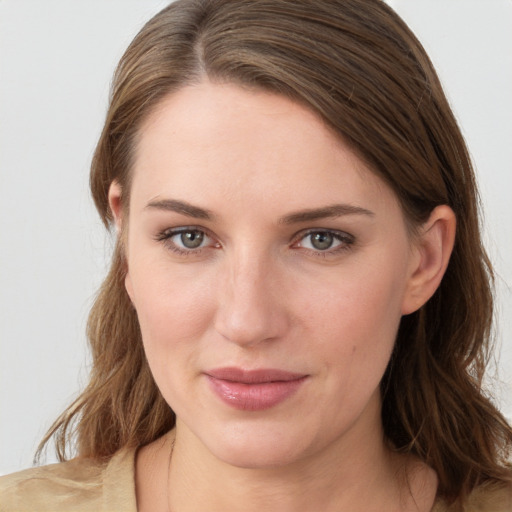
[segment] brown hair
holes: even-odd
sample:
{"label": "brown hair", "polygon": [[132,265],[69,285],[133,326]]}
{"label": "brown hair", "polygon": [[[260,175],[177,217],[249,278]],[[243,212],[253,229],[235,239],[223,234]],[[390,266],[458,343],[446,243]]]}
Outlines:
{"label": "brown hair", "polygon": [[[425,221],[435,206],[448,204],[457,217],[457,234],[453,254],[443,281],[433,297],[420,310],[402,319],[394,353],[382,382],[383,407],[382,416],[386,436],[395,450],[417,455],[438,472],[440,494],[460,504],[472,489],[483,482],[511,480],[506,460],[512,445],[512,430],[482,390],[482,381],[491,348],[492,269],[480,241],[477,192],[470,159],[463,139],[429,58],[406,24],[381,0],[176,0],[146,24],[128,48],[116,70],[106,122],[92,162],[91,187],[96,206],[107,228],[112,220],[108,205],[108,188],[114,179],[121,184],[125,208],[130,190],[130,170],[139,127],[166,95],[207,76],[212,81],[226,81],[279,93],[305,105],[324,119],[394,190],[412,227]],[[89,385],[77,400],[53,425],[41,446],[55,435],[59,457],[65,459],[67,446],[75,432],[80,456],[108,457],[121,447],[147,444],[172,428],[175,417],[155,386],[144,355],[138,321],[124,287],[125,261],[121,242],[117,244],[109,274],[102,287],[89,317],[88,332],[94,360]]]}

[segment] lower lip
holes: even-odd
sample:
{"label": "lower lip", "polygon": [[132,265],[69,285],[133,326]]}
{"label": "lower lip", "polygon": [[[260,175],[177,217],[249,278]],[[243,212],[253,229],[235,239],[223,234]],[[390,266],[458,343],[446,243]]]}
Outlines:
{"label": "lower lip", "polygon": [[207,375],[211,388],[223,402],[236,409],[248,411],[259,411],[271,408],[284,401],[296,392],[306,379],[306,377],[288,381],[279,381],[260,383],[252,383],[248,384],[220,379]]}

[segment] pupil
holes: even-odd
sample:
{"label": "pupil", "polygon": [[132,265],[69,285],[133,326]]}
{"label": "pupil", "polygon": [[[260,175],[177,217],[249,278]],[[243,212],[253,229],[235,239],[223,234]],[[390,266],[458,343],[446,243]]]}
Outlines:
{"label": "pupil", "polygon": [[204,234],[199,231],[190,231],[182,233],[180,238],[182,242],[185,247],[191,249],[199,247],[203,243]]}
{"label": "pupil", "polygon": [[324,250],[329,249],[332,245],[333,241],[333,237],[330,233],[324,232],[319,232],[321,233],[316,233],[312,235],[311,242],[314,247],[319,250]]}

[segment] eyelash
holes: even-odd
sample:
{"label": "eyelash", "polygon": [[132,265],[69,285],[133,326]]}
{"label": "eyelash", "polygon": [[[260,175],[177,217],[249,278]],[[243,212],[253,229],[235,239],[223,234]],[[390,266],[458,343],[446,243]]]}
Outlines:
{"label": "eyelash", "polygon": [[352,249],[356,241],[354,236],[348,233],[341,231],[329,229],[309,229],[309,230],[300,232],[295,238],[296,242],[293,242],[292,247],[305,240],[309,236],[316,234],[327,234],[333,237],[334,240],[340,242],[338,246],[324,250],[318,250],[305,248],[305,250],[312,252],[314,256],[326,258],[331,256],[335,256]]}
{"label": "eyelash", "polygon": [[[355,242],[355,237],[348,233],[341,231],[329,229],[310,229],[305,231],[300,232],[293,237],[292,247],[301,248],[298,244],[304,240],[309,236],[316,234],[327,234],[333,237],[334,240],[340,242],[338,246],[324,250],[319,250],[303,248],[315,256],[324,257],[335,256],[341,253],[352,249]],[[155,238],[155,240],[162,243],[168,249],[180,256],[199,256],[207,246],[201,246],[196,249],[192,248],[188,249],[181,248],[172,241],[173,237],[186,233],[190,233],[194,232],[203,234],[204,236],[213,240],[213,236],[210,235],[208,231],[203,228],[192,226],[183,226],[183,227],[167,229],[159,233]],[[212,248],[220,248],[221,244],[217,242]]]}
{"label": "eyelash", "polygon": [[[201,233],[208,238],[213,239],[205,229],[193,226],[185,226],[183,227],[167,229],[161,232],[155,237],[156,241],[161,242],[168,249],[181,256],[199,255],[205,247],[200,247],[196,249],[187,249],[177,246],[172,240],[173,237],[186,233],[193,233],[191,232]],[[221,246],[217,242],[216,248]]]}

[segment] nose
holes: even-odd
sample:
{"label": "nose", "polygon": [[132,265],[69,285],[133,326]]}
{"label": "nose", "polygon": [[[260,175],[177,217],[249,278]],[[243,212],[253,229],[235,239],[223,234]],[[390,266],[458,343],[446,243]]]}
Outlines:
{"label": "nose", "polygon": [[238,345],[248,347],[259,344],[264,341],[275,340],[283,336],[289,324],[285,296],[282,285],[282,278],[276,264],[269,255],[256,256],[252,254],[239,254],[226,259],[224,270],[219,280],[217,309],[215,320],[215,330],[225,338]]}

